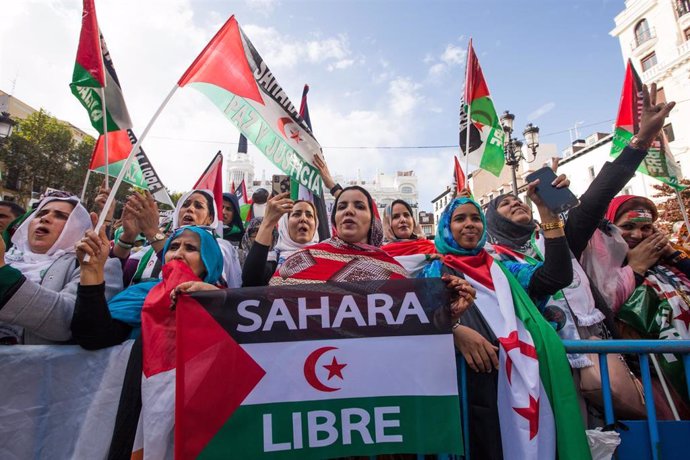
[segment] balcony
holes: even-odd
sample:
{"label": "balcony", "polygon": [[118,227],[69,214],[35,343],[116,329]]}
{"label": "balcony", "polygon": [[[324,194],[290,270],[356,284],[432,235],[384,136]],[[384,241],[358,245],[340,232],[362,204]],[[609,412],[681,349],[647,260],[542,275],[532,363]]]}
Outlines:
{"label": "balcony", "polygon": [[680,18],[690,13],[690,0],[677,0],[675,1],[676,7],[676,11],[678,18]]}
{"label": "balcony", "polygon": [[635,34],[635,39],[629,43],[634,56],[638,57],[650,51],[657,42],[657,36],[654,27],[642,30]]}

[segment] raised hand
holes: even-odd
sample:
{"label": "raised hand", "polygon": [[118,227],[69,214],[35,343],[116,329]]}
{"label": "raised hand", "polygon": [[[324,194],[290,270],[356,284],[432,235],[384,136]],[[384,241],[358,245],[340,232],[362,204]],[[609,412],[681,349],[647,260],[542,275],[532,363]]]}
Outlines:
{"label": "raised hand", "polygon": [[[77,259],[80,266],[80,284],[85,285],[92,285],[101,284],[104,280],[104,266],[109,256],[110,248],[110,242],[105,232],[105,227],[102,226],[98,234],[92,230],[87,230],[83,238],[77,242],[75,246]],[[92,212],[90,216],[94,227],[98,219],[98,214]]]}
{"label": "raised hand", "polygon": [[157,205],[153,197],[147,189],[144,196],[137,193],[131,194],[124,208],[131,213],[136,220],[141,232],[148,239],[153,238],[159,231],[159,213]]}
{"label": "raised hand", "polygon": [[325,187],[329,190],[333,188],[336,184],[333,178],[325,161],[322,156],[322,152],[320,155],[314,155],[314,165],[319,171],[323,181]]}
{"label": "raised hand", "polygon": [[639,148],[648,148],[658,135],[664,124],[665,119],[668,115],[675,105],[675,102],[663,103],[657,103],[657,88],[655,83],[652,83],[648,91],[647,85],[643,85],[643,108],[640,120],[640,127],[636,135],[639,144]]}
{"label": "raised hand", "polygon": [[656,263],[662,255],[666,252],[666,248],[668,244],[668,240],[664,234],[658,232],[650,235],[635,246],[635,248],[629,250],[627,256],[628,264],[636,274],[644,275],[647,270]]}

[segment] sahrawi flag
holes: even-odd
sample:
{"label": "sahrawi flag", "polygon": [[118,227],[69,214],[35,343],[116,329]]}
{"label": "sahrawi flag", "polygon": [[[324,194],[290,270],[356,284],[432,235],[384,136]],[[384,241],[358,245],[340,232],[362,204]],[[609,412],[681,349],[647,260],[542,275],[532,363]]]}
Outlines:
{"label": "sahrawi flag", "polygon": [[472,266],[459,266],[463,271],[467,280],[477,291],[476,305],[500,344],[498,380],[498,411],[504,459],[591,459],[570,369],[562,343],[552,327],[543,318],[517,280],[487,254],[487,261],[483,262],[479,270]]}
{"label": "sahrawi flag", "polygon": [[[118,175],[136,139],[132,130],[132,124],[115,68],[103,36],[99,30],[93,0],[84,0],[84,9],[82,15],[82,26],[72,80],[70,87],[74,95],[88,112],[91,124],[101,135],[94,150],[89,169],[105,174],[105,159],[103,134],[103,102],[101,96],[101,91],[105,92],[108,141],[108,175]],[[147,188],[158,202],[173,206],[171,198],[142,148],[136,154],[137,162],[132,165],[123,180],[138,187]],[[131,145],[124,142],[127,136]]]}
{"label": "sahrawi flag", "polygon": [[[460,111],[460,130],[459,141],[461,149],[465,155],[470,155],[470,161],[474,164],[498,177],[504,165],[504,134],[480,66],[470,39],[468,47],[466,69],[465,87]],[[468,124],[470,131],[469,150],[466,145]]]}
{"label": "sahrawi flag", "polygon": [[223,26],[177,83],[181,87],[189,85],[206,95],[269,160],[297,183],[301,184],[315,194],[321,193],[321,179],[317,169],[313,165],[313,157],[320,152],[320,147],[309,128],[301,118],[293,105],[261,57],[232,16]]}
{"label": "sahrawi flag", "polygon": [[[642,83],[630,60],[628,60],[624,82],[610,155],[616,158],[623,150],[638,131],[641,114],[643,107],[643,98]],[[680,184],[679,180],[682,176],[680,168],[674,159],[663,131],[649,149],[647,155],[637,170],[642,173],[652,177],[678,190],[686,188]]]}
{"label": "sahrawi flag", "polygon": [[[129,169],[122,180],[132,185],[142,188],[147,188],[158,202],[174,206],[165,187],[141,146],[136,154],[137,162],[132,162]],[[109,175],[118,176],[133,146],[136,142],[136,137],[131,129],[108,132],[108,147]],[[104,135],[100,135],[90,161],[89,169],[96,172],[105,173],[105,158]]]}
{"label": "sahrawi flag", "polygon": [[462,453],[462,445],[455,354],[447,309],[448,295],[444,285],[439,279],[407,280],[351,284],[339,283],[204,292],[182,297],[177,303],[177,375],[175,431],[175,458],[180,459],[287,459],[328,458],[395,453]]}

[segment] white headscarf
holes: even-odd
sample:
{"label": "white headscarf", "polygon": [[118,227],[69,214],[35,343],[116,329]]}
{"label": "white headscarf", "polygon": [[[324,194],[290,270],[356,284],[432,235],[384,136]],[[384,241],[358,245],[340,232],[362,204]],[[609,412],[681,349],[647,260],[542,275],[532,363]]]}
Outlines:
{"label": "white headscarf", "polygon": [[211,203],[213,215],[213,220],[208,227],[213,228],[218,235],[222,237],[222,222],[219,218],[219,211],[216,204],[213,192],[207,189],[196,189],[188,192],[180,197],[175,208],[172,218],[172,230],[179,228],[179,216],[180,210],[185,201],[194,193],[203,192],[211,198]]}
{"label": "white headscarf", "polygon": [[319,242],[318,227],[318,219],[316,215],[314,215],[315,220],[314,233],[312,239],[308,242],[303,244],[295,242],[289,235],[289,214],[285,213],[280,219],[278,225],[278,239],[274,249],[277,255],[278,266],[282,265],[285,260],[293,254],[298,251]]}
{"label": "white headscarf", "polygon": [[[88,212],[75,195],[71,197],[49,197],[44,199],[37,208],[21,225],[14,234],[11,241],[14,246],[5,254],[5,263],[22,272],[25,277],[33,282],[40,283],[45,272],[56,260],[65,254],[75,253],[75,245],[84,235],[86,231],[92,228],[91,220]],[[29,227],[38,212],[48,203],[54,201],[68,201],[76,204],[69,216],[62,231],[55,242],[45,254],[38,254],[31,251],[28,240],[29,232]]]}

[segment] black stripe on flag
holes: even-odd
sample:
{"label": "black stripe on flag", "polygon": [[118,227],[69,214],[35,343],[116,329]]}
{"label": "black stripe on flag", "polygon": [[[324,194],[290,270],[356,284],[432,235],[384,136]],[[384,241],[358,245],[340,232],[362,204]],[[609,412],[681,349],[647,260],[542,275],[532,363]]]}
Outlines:
{"label": "black stripe on flag", "polygon": [[234,339],[237,343],[289,342],[294,341],[439,334],[451,333],[451,322],[449,308],[450,296],[444,282],[436,279],[414,279],[352,283],[305,284],[292,286],[260,287],[199,292],[192,295]]}

